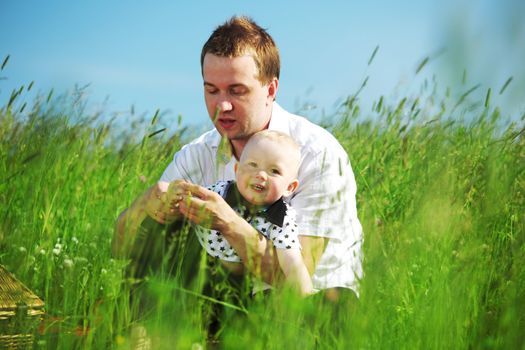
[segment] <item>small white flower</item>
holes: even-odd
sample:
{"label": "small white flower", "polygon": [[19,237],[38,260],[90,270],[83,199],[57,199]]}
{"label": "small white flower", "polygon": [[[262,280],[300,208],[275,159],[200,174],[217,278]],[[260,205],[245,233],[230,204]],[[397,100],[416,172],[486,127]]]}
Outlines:
{"label": "small white flower", "polygon": [[42,255],[46,255],[46,251],[44,249],[40,249],[39,253]]}
{"label": "small white flower", "polygon": [[19,250],[21,253],[26,253],[27,251],[27,249],[25,247],[21,246],[20,245]]}
{"label": "small white flower", "polygon": [[101,269],[101,274],[105,275],[105,273],[106,275],[108,271],[104,268]]}
{"label": "small white flower", "polygon": [[61,252],[61,250],[57,248],[55,248],[52,250],[53,254],[56,254],[54,255],[59,256]]}
{"label": "small white flower", "polygon": [[74,263],[72,259],[67,258],[65,259],[64,259],[63,263],[64,267],[69,268],[73,267]]}
{"label": "small white flower", "polygon": [[74,244],[78,244],[79,243],[78,239],[74,236],[73,235],[72,239],[71,239]]}

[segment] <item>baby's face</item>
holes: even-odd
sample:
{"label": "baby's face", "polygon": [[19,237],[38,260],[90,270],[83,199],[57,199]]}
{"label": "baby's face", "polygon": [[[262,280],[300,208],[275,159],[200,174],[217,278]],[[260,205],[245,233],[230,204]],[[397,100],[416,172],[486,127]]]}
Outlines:
{"label": "baby's face", "polygon": [[295,159],[289,159],[290,152],[283,145],[267,139],[260,139],[255,142],[249,143],[243,151],[238,165],[236,169],[236,178],[239,191],[246,200],[255,205],[268,205],[273,203],[283,196],[287,196],[293,192],[297,185],[296,175],[297,163]]}

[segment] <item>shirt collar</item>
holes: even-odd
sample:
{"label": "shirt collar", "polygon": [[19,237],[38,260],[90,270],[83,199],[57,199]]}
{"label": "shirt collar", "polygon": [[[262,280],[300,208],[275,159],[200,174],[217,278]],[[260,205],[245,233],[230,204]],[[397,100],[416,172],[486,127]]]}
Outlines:
{"label": "shirt collar", "polygon": [[288,112],[283,109],[277,102],[273,102],[272,116],[269,125],[268,129],[282,132],[289,135],[290,133],[289,131]]}

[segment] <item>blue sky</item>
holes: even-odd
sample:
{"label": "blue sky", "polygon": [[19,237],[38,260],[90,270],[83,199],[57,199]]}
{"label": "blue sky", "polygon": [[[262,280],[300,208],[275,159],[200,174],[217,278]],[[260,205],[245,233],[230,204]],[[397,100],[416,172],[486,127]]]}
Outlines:
{"label": "blue sky", "polygon": [[[213,29],[234,14],[248,14],[271,33],[280,48],[282,64],[278,101],[287,109],[298,112],[304,104],[315,108],[303,112],[313,119],[331,114],[342,99],[357,90],[365,76],[371,76],[362,97],[366,106],[381,95],[388,95],[414,84],[414,72],[421,59],[444,46],[450,45],[451,37],[459,36],[461,56],[472,71],[472,80],[497,89],[511,75],[518,74],[512,83],[510,95],[523,95],[518,88],[524,72],[515,72],[525,59],[523,26],[519,24],[525,14],[523,2],[518,0],[442,1],[273,1],[203,1],[198,2],[154,1],[38,1],[2,0],[0,4],[0,60],[9,54],[11,59],[0,75],[0,105],[4,105],[12,90],[35,80],[33,91],[45,94],[52,88],[59,92],[88,84],[87,97],[90,105],[108,112],[129,111],[132,104],[138,113],[152,114],[158,107],[174,120],[181,113],[185,124],[210,126],[204,105],[199,62],[200,49]],[[455,79],[455,71],[443,72],[444,62],[431,62],[423,73],[428,76],[438,71],[446,85]],[[367,65],[370,55],[379,44],[379,50],[372,65]],[[100,107],[107,96],[108,102]]]}

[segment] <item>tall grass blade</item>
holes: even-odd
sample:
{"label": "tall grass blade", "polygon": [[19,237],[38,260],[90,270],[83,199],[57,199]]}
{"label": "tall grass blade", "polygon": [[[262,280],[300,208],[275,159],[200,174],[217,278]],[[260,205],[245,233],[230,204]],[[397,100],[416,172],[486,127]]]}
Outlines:
{"label": "tall grass blade", "polygon": [[47,98],[46,97],[46,102],[49,103],[53,95],[54,91],[53,87],[49,92]]}
{"label": "tall grass blade", "polygon": [[23,159],[21,163],[21,164],[25,164],[40,156],[41,154],[41,152],[39,151],[37,151]]}
{"label": "tall grass blade", "polygon": [[490,104],[491,92],[491,88],[488,88],[485,100],[484,107],[487,108],[488,108]]}
{"label": "tall grass blade", "polygon": [[197,297],[201,299],[225,306],[232,309],[243,312],[243,313],[248,314],[248,310],[246,310],[246,309],[233,304],[216,299],[184,288],[176,286],[177,287],[172,287],[175,289],[183,292]]}
{"label": "tall grass blade", "polygon": [[511,77],[508,78],[502,87],[499,92],[499,95],[501,95],[506,89],[512,81],[513,79],[512,75]]}
{"label": "tall grass blade", "polygon": [[151,125],[155,125],[160,112],[160,109],[157,109],[151,121]]}
{"label": "tall grass blade", "polygon": [[416,70],[415,75],[417,75],[430,61],[434,60],[446,52],[446,48],[442,48],[440,49],[434,53],[424,58],[417,67]]}
{"label": "tall grass blade", "polygon": [[379,49],[379,45],[378,44],[375,48],[368,61],[368,66],[370,66],[376,55]]}
{"label": "tall grass blade", "polygon": [[10,97],[8,102],[7,105],[7,109],[9,109],[14,102],[18,96],[18,91],[14,90],[13,90]]}
{"label": "tall grass blade", "polygon": [[148,135],[147,138],[150,138],[160,133],[164,132],[167,128],[164,128],[160,129]]}
{"label": "tall grass blade", "polygon": [[382,96],[381,95],[377,105],[377,110],[375,110],[379,113],[380,113],[383,105],[384,97]]}
{"label": "tall grass blade", "polygon": [[477,84],[467,91],[461,95],[454,107],[453,110],[455,109],[465,101],[466,97],[467,97],[473,92],[478,89],[481,85],[482,84]]}
{"label": "tall grass blade", "polygon": [[429,61],[430,58],[428,56],[424,58],[420,63],[416,69],[416,70],[415,74],[417,75],[424,67]]}
{"label": "tall grass blade", "polygon": [[10,56],[11,55],[7,55],[4,60],[0,68],[0,70],[3,70],[7,63],[8,63]]}

